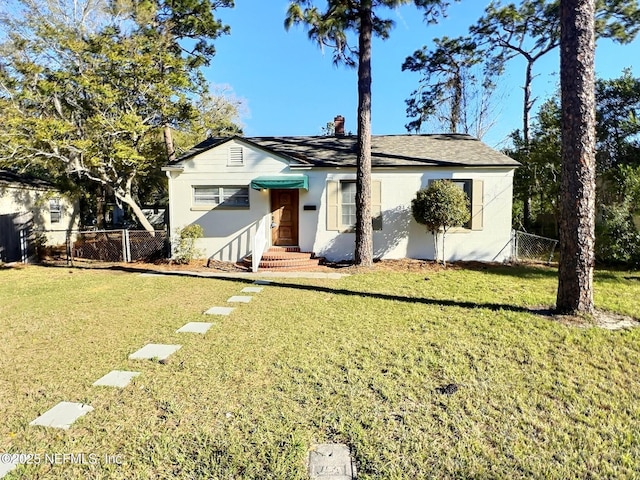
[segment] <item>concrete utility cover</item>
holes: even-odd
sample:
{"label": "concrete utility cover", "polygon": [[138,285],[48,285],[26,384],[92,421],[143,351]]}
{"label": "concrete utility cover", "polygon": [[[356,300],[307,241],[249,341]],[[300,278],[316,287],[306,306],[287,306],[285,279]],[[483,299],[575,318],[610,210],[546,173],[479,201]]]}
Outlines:
{"label": "concrete utility cover", "polygon": [[263,289],[263,287],[246,287],[241,290],[242,293],[260,293]]}
{"label": "concrete utility cover", "polygon": [[114,370],[104,376],[95,382],[94,381],[93,386],[105,386],[123,388],[127,386],[134,377],[140,375],[140,372],[122,371]]}
{"label": "concrete utility cover", "polygon": [[181,345],[148,344],[146,346],[139,350],[129,355],[129,359],[153,359],[157,358],[159,361],[164,360],[181,348]]}
{"label": "concrete utility cover", "polygon": [[28,424],[31,425],[42,426],[49,427],[67,429],[80,417],[92,411],[93,407],[81,403],[65,402],[61,402]]}
{"label": "concrete utility cover", "polygon": [[211,327],[214,323],[200,322],[191,322],[186,324],[175,332],[178,333],[194,333],[205,334]]}
{"label": "concrete utility cover", "polygon": [[310,479],[337,480],[351,480],[355,478],[356,474],[356,470],[352,460],[348,446],[343,444],[319,444],[313,446],[309,454],[309,473]]}
{"label": "concrete utility cover", "polygon": [[2,478],[8,473],[14,469],[17,465],[18,458],[14,458],[16,463],[12,463],[6,462],[2,458],[3,453],[2,455],[0,452],[0,478]]}
{"label": "concrete utility cover", "polygon": [[228,316],[235,309],[232,307],[213,307],[204,312],[205,315],[221,315]]}
{"label": "concrete utility cover", "polygon": [[249,303],[253,297],[249,296],[231,296],[227,301],[227,302],[232,303]]}

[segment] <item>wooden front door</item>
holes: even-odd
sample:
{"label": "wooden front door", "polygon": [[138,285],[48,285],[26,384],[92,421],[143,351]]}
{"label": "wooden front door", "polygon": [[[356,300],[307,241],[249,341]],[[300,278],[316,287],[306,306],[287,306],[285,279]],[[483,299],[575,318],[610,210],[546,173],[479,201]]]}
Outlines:
{"label": "wooden front door", "polygon": [[272,245],[279,246],[298,246],[298,213],[299,191],[295,189],[270,190],[272,221]]}

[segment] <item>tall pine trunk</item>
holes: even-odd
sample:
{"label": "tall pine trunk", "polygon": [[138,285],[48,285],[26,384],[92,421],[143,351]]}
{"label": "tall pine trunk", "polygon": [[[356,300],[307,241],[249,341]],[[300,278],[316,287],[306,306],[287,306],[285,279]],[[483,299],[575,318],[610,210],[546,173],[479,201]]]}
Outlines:
{"label": "tall pine trunk", "polygon": [[593,298],[593,279],[595,232],[595,71],[594,63],[595,51],[595,0],[561,0],[560,8],[561,34],[562,153],[562,173],[560,199],[560,253],[559,276],[556,309],[562,313],[592,313],[594,309]]}
{"label": "tall pine trunk", "polygon": [[371,210],[371,85],[372,81],[371,70],[372,16],[372,1],[366,0],[362,2],[360,13],[358,78],[358,146],[356,192],[356,225],[355,264],[363,266],[371,266],[373,262],[373,236]]}

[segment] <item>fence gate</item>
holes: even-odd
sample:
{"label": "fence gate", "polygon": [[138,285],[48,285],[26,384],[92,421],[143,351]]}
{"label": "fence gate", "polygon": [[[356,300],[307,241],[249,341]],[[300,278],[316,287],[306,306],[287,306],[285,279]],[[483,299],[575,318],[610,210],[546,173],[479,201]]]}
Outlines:
{"label": "fence gate", "polygon": [[556,247],[559,241],[554,239],[539,236],[519,231],[514,231],[513,236],[513,258],[517,261],[543,261],[547,263],[551,263],[555,252]]}

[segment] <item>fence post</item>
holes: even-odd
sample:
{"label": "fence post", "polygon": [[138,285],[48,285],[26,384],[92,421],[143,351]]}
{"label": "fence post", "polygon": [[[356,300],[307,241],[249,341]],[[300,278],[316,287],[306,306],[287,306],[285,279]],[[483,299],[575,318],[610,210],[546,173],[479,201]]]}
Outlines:
{"label": "fence post", "polygon": [[19,239],[21,259],[21,263],[28,264],[28,245],[26,228],[22,227],[19,232]]}
{"label": "fence post", "polygon": [[129,230],[125,230],[125,236],[126,242],[125,240],[126,248],[126,257],[125,261],[127,262],[131,262],[131,251],[130,236],[130,232]]}
{"label": "fence post", "polygon": [[122,230],[123,253],[123,258],[124,262],[128,263],[131,262],[131,256],[130,239],[129,230],[124,229],[126,230]]}
{"label": "fence post", "polygon": [[121,232],[122,246],[122,256],[123,262],[127,262],[127,257],[126,238],[126,230],[122,230]]}
{"label": "fence post", "polygon": [[66,243],[67,265],[69,266],[73,266],[72,244],[71,243],[71,231],[67,231],[66,236]]}
{"label": "fence post", "polygon": [[554,244],[551,250],[547,264],[550,265],[552,265],[551,264],[557,243],[554,243]]}

